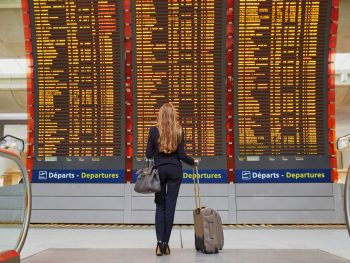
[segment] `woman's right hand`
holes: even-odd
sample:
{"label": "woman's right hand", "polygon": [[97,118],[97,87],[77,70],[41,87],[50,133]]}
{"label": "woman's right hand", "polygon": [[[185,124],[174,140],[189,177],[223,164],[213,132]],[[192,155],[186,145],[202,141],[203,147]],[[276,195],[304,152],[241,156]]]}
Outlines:
{"label": "woman's right hand", "polygon": [[198,159],[194,159],[194,166],[198,166],[199,164],[199,160]]}

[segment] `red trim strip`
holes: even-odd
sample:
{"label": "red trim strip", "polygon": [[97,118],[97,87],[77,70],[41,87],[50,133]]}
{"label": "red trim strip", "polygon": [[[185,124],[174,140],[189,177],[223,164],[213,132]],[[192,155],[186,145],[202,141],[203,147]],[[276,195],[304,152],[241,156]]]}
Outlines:
{"label": "red trim strip", "polygon": [[26,166],[28,174],[30,181],[32,180],[32,175],[34,152],[34,92],[34,85],[33,64],[32,41],[31,33],[31,29],[29,9],[29,4],[28,0],[21,0],[22,8],[22,12],[24,28],[25,46],[27,65],[27,112],[28,116],[27,133],[27,149]]}
{"label": "red trim strip", "polygon": [[331,174],[332,182],[336,182],[338,179],[337,167],[336,152],[336,144],[335,121],[335,85],[334,76],[335,72],[334,67],[334,61],[336,45],[336,37],[338,25],[339,9],[339,0],[332,0],[331,18],[330,27],[329,43],[328,56],[328,138],[329,150],[330,162]]}
{"label": "red trim strip", "polygon": [[133,155],[132,132],[133,131],[132,126],[132,89],[132,39],[131,16],[131,0],[124,0],[124,34],[125,56],[125,127],[126,125],[125,132],[125,178],[126,182],[131,182],[132,180]]}
{"label": "red trim strip", "polygon": [[20,255],[14,250],[7,250],[9,251],[0,252],[0,262],[4,262],[11,259],[15,258],[19,258]]}
{"label": "red trim strip", "polygon": [[233,99],[234,99],[233,90],[233,49],[234,45],[233,41],[234,33],[234,0],[227,0],[226,5],[226,152],[227,162],[228,182],[234,182],[234,117],[233,119],[234,114]]}

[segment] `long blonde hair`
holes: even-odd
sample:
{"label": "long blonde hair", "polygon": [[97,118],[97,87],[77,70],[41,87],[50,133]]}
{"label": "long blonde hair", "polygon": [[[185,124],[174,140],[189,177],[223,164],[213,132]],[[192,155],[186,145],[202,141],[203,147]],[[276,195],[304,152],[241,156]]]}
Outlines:
{"label": "long blonde hair", "polygon": [[160,136],[158,141],[159,145],[159,151],[166,153],[172,153],[176,151],[181,140],[182,136],[182,129],[178,122],[177,113],[176,109],[172,103],[165,103],[159,110],[157,122],[157,127],[159,131]]}

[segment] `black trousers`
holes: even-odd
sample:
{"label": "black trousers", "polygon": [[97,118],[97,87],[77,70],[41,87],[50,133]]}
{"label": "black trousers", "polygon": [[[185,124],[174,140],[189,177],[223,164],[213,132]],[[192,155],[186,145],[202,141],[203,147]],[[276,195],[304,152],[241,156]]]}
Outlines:
{"label": "black trousers", "polygon": [[155,220],[157,240],[159,241],[168,243],[169,241],[173,225],[177,199],[182,179],[182,168],[172,164],[167,165],[163,165],[158,168],[161,184],[161,191],[155,194],[156,212],[155,216]]}

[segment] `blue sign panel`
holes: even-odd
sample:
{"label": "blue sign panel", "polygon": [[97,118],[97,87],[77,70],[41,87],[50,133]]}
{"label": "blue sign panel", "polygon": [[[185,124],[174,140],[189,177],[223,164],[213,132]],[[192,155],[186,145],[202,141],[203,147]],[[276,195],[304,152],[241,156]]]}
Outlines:
{"label": "blue sign panel", "polygon": [[124,183],[125,179],[125,174],[124,170],[33,170],[33,175],[32,182],[35,183]]}
{"label": "blue sign panel", "polygon": [[235,170],[235,182],[238,183],[327,183],[331,182],[331,177],[329,169],[295,169],[289,170],[285,169],[281,169],[273,170],[275,169],[261,170]]}
{"label": "blue sign panel", "polygon": [[[204,170],[199,170],[199,179],[200,183],[227,183],[227,171],[225,170],[220,170],[202,169]],[[185,169],[187,170],[183,170],[183,178],[182,183],[193,183],[193,173],[192,169]],[[135,184],[136,180],[136,172],[134,169],[133,174],[133,181]]]}
{"label": "blue sign panel", "polygon": [[[199,170],[199,182],[202,183],[227,183],[227,170],[220,170],[202,169],[204,170]],[[193,171],[189,169],[190,170],[184,170],[183,173],[183,183],[193,183]]]}

